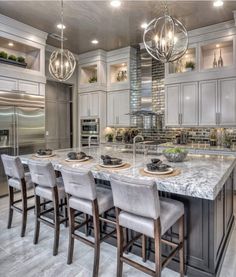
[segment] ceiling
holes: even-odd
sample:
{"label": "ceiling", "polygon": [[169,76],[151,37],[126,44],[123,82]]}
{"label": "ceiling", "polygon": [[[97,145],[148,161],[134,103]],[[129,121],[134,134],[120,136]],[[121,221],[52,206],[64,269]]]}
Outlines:
{"label": "ceiling", "polygon": [[[142,42],[142,34],[143,30],[140,28],[141,22],[148,21],[161,14],[163,10],[163,1],[141,1],[123,0],[120,8],[113,8],[108,1],[81,1],[76,1],[64,1],[64,21],[66,26],[65,35],[68,39],[65,43],[65,47],[78,54],[97,49],[110,50],[135,44]],[[0,0],[0,13],[44,31],[48,33],[60,33],[56,26],[60,21],[60,1],[4,1]],[[190,30],[209,25],[233,19],[233,15],[232,11],[236,9],[236,1],[225,1],[223,7],[217,8],[213,7],[212,1],[168,1],[168,7],[170,14],[182,21],[188,30]],[[54,46],[59,46],[59,41],[49,37],[47,43]],[[90,42],[95,38],[99,40],[99,44],[94,45]]]}

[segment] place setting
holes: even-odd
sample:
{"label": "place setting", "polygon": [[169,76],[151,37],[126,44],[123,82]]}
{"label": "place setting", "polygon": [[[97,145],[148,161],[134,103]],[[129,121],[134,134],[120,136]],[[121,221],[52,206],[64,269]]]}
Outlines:
{"label": "place setting", "polygon": [[66,162],[71,163],[80,163],[87,162],[93,159],[93,157],[89,155],[88,155],[84,152],[70,152],[67,154],[67,158],[65,160]]}
{"label": "place setting", "polygon": [[56,156],[56,154],[52,152],[54,151],[51,149],[39,149],[34,155],[33,153],[33,157],[40,158],[50,158]]}
{"label": "place setting", "polygon": [[101,170],[104,169],[110,170],[114,171],[127,169],[131,167],[131,164],[122,160],[122,159],[114,157],[112,157],[108,155],[101,155],[101,162],[97,165],[97,169]]}
{"label": "place setting", "polygon": [[142,176],[152,177],[156,176],[157,177],[173,177],[178,175],[182,172],[181,171],[179,168],[175,168],[170,165],[163,163],[160,159],[154,158],[152,160],[151,158],[151,163],[146,164],[146,166],[145,167],[140,169],[139,171]]}

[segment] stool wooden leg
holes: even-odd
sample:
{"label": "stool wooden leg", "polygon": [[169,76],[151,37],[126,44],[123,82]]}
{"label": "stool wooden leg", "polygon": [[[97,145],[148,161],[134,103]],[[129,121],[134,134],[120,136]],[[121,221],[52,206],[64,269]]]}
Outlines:
{"label": "stool wooden leg", "polygon": [[142,258],[143,262],[146,262],[147,259],[146,254],[146,236],[144,235],[142,235]]}
{"label": "stool wooden leg", "polygon": [[69,240],[68,253],[67,264],[71,264],[73,259],[74,243],[74,239],[72,235],[74,234],[75,216],[75,210],[69,207],[68,206],[69,212],[68,210],[69,214]]}
{"label": "stool wooden leg", "polygon": [[159,218],[155,220],[154,221],[154,231],[155,249],[155,267],[156,277],[161,277],[162,264],[161,257],[161,233],[160,218]]}
{"label": "stool wooden leg", "polygon": [[22,179],[22,185],[21,189],[22,197],[22,222],[21,233],[21,237],[24,237],[25,235],[26,226],[27,220],[27,199],[26,184],[24,179]]}
{"label": "stool wooden leg", "polygon": [[123,261],[122,263],[121,258],[123,255],[123,247],[124,243],[123,226],[122,228],[119,224],[119,215],[120,211],[117,207],[116,210],[116,219],[117,237],[117,277],[121,277],[122,276],[123,268]]}
{"label": "stool wooden leg", "polygon": [[12,207],[14,199],[14,194],[13,187],[9,186],[8,185],[9,193],[9,208],[8,223],[7,228],[10,229],[12,224],[13,213],[13,209]]}
{"label": "stool wooden leg", "polygon": [[[87,222],[85,225],[85,232],[86,238],[89,234],[89,227]],[[86,214],[84,214],[84,218],[86,222],[88,219],[88,215]]]}
{"label": "stool wooden leg", "polygon": [[54,187],[53,190],[53,197],[54,215],[54,237],[53,254],[54,256],[58,254],[59,239],[60,229],[60,225],[59,208],[59,203],[57,187]]}
{"label": "stool wooden leg", "polygon": [[97,199],[93,201],[93,215],[94,233],[95,240],[94,251],[94,260],[93,273],[93,277],[98,277],[99,268],[100,252],[100,232],[99,217],[99,213],[98,208]]}
{"label": "stool wooden leg", "polygon": [[[126,227],[124,233],[123,231],[124,241],[125,245],[127,245],[129,240],[129,235],[128,230]],[[129,252],[127,248],[125,251],[125,254],[128,254]]]}
{"label": "stool wooden leg", "polygon": [[179,251],[180,268],[180,277],[184,277],[185,270],[184,251],[184,216],[182,216],[179,220],[179,243],[182,243],[182,246]]}
{"label": "stool wooden leg", "polygon": [[35,227],[34,240],[34,244],[37,244],[38,242],[39,235],[40,225],[40,221],[38,220],[40,216],[40,197],[37,195],[35,195],[35,214],[36,212],[35,217]]}

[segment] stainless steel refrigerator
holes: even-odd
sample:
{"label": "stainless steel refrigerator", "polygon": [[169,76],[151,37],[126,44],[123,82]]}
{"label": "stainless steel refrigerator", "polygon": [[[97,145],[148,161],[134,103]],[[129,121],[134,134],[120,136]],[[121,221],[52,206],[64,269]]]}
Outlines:
{"label": "stainless steel refrigerator", "polygon": [[[45,147],[45,98],[41,96],[37,96],[28,94],[23,94],[19,92],[8,92],[0,91],[0,154],[5,153],[9,155],[19,155],[33,153],[38,149]],[[7,194],[7,189],[6,180],[1,159],[0,160],[0,196]]]}

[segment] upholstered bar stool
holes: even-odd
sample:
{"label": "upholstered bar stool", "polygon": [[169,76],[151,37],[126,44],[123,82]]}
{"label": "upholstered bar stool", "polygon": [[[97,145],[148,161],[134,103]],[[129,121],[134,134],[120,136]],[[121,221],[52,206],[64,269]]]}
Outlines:
{"label": "upholstered bar stool", "polygon": [[[30,173],[25,173],[23,165],[19,157],[11,156],[4,154],[1,156],[4,168],[4,170],[8,180],[9,200],[9,213],[7,229],[11,228],[13,215],[13,209],[21,213],[22,213],[22,218],[21,237],[24,237],[25,235],[27,219],[27,211],[34,208],[34,206],[28,207],[27,200],[33,197],[33,195],[27,197],[27,190],[34,187],[31,181]],[[14,200],[14,189],[21,192],[21,198],[17,200]],[[22,201],[22,209],[14,205]]]}
{"label": "upholstered bar stool", "polygon": [[[60,224],[67,220],[65,212],[63,216],[60,214],[59,209],[62,205],[66,205],[65,201],[61,205],[59,200],[65,200],[65,193],[64,186],[62,178],[56,178],[56,175],[53,166],[50,162],[44,162],[40,161],[30,160],[28,164],[33,182],[35,187],[35,199],[36,215],[34,240],[34,244],[38,243],[39,234],[40,226],[40,222],[44,223],[50,227],[54,228],[54,235],[53,256],[57,255],[58,251],[60,230]],[[40,199],[42,198],[53,202],[53,207],[49,209],[41,211],[40,206]],[[53,222],[50,221],[43,216],[52,211],[54,212]],[[64,218],[60,220],[61,215]]]}
{"label": "upholstered bar stool", "polygon": [[[122,276],[123,261],[128,264],[152,276],[161,276],[161,271],[179,251],[180,267],[180,277],[184,276],[184,204],[175,200],[159,197],[156,185],[153,181],[140,180],[113,175],[111,178],[111,184],[115,208],[116,208],[117,236],[117,260],[117,275],[118,277]],[[125,249],[123,235],[123,227],[130,229],[148,237],[153,238],[155,243],[155,271],[131,260],[132,259],[122,256]],[[168,229],[173,226],[177,221],[179,224],[179,242],[175,243],[166,240],[162,238]],[[166,259],[162,261],[161,252],[161,243],[165,243],[173,248],[170,254]]]}
{"label": "upholstered bar stool", "polygon": [[[68,168],[64,167],[61,171],[64,183],[67,196],[68,207],[69,211],[69,239],[68,258],[67,263],[71,264],[73,259],[74,239],[77,239],[95,248],[94,254],[93,277],[97,277],[99,269],[100,247],[100,243],[104,240],[109,236],[115,233],[116,229],[107,234],[102,238],[100,236],[100,227],[99,220],[115,224],[109,220],[101,217],[100,215],[108,211],[113,207],[113,203],[112,194],[111,190],[99,187],[96,186],[94,178],[90,171],[82,171],[78,169]],[[76,226],[75,223],[75,212],[78,211],[93,217],[94,239],[94,243],[84,237],[74,232],[79,229],[79,228],[87,224],[89,219]]]}

